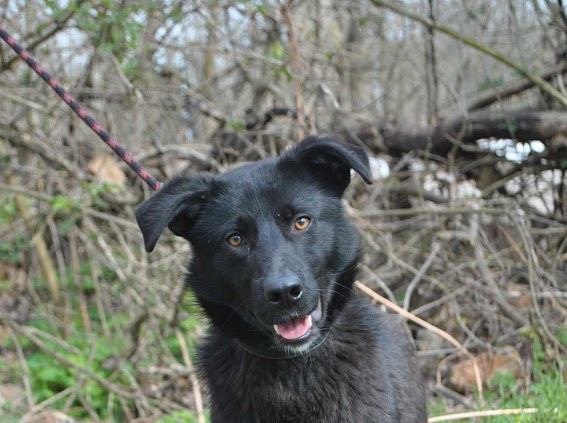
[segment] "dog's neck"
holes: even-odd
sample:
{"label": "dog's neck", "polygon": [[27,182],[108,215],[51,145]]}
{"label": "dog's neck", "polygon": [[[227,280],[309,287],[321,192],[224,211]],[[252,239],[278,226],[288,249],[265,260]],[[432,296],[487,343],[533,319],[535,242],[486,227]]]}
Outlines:
{"label": "dog's neck", "polygon": [[236,338],[237,344],[245,351],[255,356],[260,358],[273,360],[290,359],[309,354],[323,344],[326,340],[330,330],[330,327],[326,327],[320,331],[319,336],[306,348],[299,350],[287,350],[273,347],[268,345],[264,345],[256,343],[246,343]]}
{"label": "dog's neck", "polygon": [[289,359],[308,354],[320,346],[325,342],[334,322],[350,298],[354,281],[356,276],[358,256],[337,278],[331,291],[332,295],[328,303],[324,322],[320,327],[319,336],[315,339],[303,350],[289,349],[274,347],[271,336],[256,329],[231,308],[225,305],[209,301],[197,295],[199,302],[210,319],[213,326],[220,334],[234,340],[242,349],[255,356],[267,359]]}

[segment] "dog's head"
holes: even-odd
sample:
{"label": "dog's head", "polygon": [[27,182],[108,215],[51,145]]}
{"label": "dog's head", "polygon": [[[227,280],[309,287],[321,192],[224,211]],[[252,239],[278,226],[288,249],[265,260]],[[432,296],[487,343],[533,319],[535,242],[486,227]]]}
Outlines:
{"label": "dog's head", "polygon": [[268,159],[244,165],[219,175],[201,174],[176,177],[136,209],[136,217],[143,234],[146,250],[151,252],[166,225],[173,233],[190,241],[193,253],[189,270],[188,283],[216,327],[248,345],[291,351],[299,351],[309,348],[329,325],[350,291],[358,256],[358,235],[343,213],[341,198],[350,181],[351,169],[358,173],[368,184],[372,181],[367,154],[360,148],[339,143],[327,137],[309,137],[276,159]]}

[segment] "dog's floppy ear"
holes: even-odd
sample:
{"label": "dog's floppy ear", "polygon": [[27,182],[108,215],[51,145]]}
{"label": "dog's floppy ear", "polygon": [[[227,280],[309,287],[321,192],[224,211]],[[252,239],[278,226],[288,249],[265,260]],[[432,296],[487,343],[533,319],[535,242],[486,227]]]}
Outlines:
{"label": "dog's floppy ear", "polygon": [[209,198],[210,178],[206,175],[197,175],[193,176],[178,176],[167,183],[155,194],[136,208],[135,215],[138,224],[142,232],[146,251],[151,252],[166,226],[176,235],[186,237],[188,229],[196,215],[201,204]]}
{"label": "dog's floppy ear", "polygon": [[289,152],[290,157],[296,161],[307,167],[307,169],[318,177],[323,178],[324,182],[328,185],[340,195],[344,192],[350,181],[350,171],[351,169],[360,175],[367,184],[372,184],[372,176],[368,157],[365,150],[355,145],[340,142],[333,137],[325,136],[309,136],[303,140]]}

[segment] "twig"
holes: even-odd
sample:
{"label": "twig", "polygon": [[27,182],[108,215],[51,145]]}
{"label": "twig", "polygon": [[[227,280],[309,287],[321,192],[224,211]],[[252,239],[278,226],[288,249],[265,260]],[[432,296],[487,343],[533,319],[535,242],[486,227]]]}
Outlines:
{"label": "twig", "polygon": [[203,401],[201,393],[199,381],[196,374],[193,370],[193,365],[190,358],[186,342],[184,337],[179,328],[175,329],[176,336],[180,345],[181,350],[183,358],[185,365],[190,372],[189,376],[193,387],[193,392],[195,400],[196,409],[199,423],[205,423],[205,419]]}
{"label": "twig", "polygon": [[37,135],[25,132],[23,133],[19,133],[13,130],[3,128],[3,133],[0,137],[0,141],[5,141],[17,149],[24,148],[28,150],[32,153],[39,156],[47,163],[52,166],[56,164],[67,171],[72,176],[83,180],[86,176],[84,171],[74,163],[69,161],[61,154],[56,151],[47,143],[39,141]]}
{"label": "twig", "polygon": [[461,207],[441,207],[435,208],[431,207],[404,209],[395,209],[381,210],[369,212],[362,212],[352,214],[356,217],[367,218],[390,217],[398,217],[418,215],[423,214],[444,215],[467,214],[488,214],[501,215],[507,212],[507,209],[499,208],[481,207],[477,208],[469,206],[465,206]]}
{"label": "twig", "polygon": [[33,395],[30,377],[30,371],[21,345],[13,330],[9,325],[5,325],[8,333],[15,347],[17,355],[22,367],[23,373],[22,377],[25,391],[25,395],[29,411],[33,409],[35,401]]}
{"label": "twig", "polygon": [[106,241],[101,232],[91,219],[85,216],[83,223],[86,229],[91,232],[97,241],[104,255],[107,259],[111,267],[112,267],[118,278],[121,282],[125,282],[127,278],[122,268],[118,263],[116,259],[112,253],[112,250]]}
{"label": "twig", "polygon": [[466,287],[461,287],[432,301],[421,306],[411,310],[411,314],[418,315],[438,306],[450,301],[457,296],[461,294],[469,288]]}
{"label": "twig", "polygon": [[140,162],[144,162],[149,160],[167,155],[173,155],[177,159],[181,159],[191,161],[201,165],[209,166],[214,170],[218,172],[223,171],[223,166],[213,157],[209,157],[212,153],[206,149],[201,149],[205,151],[199,151],[193,147],[188,147],[185,145],[165,145],[155,149],[147,148],[137,156]]}
{"label": "twig", "polygon": [[[43,34],[39,34],[38,38],[37,38],[26,46],[26,49],[31,52],[37,47],[52,37],[65,28],[65,24],[72,18],[79,9],[79,7],[84,0],[79,0],[74,4],[69,5],[69,11],[58,19],[56,19],[52,22],[53,26],[50,30]],[[0,72],[11,68],[14,63],[20,59],[19,56],[16,55],[1,65]]]}
{"label": "twig", "polygon": [[434,243],[432,250],[430,254],[427,259],[421,267],[410,283],[407,288],[404,296],[403,307],[405,310],[409,310],[410,303],[412,294],[417,285],[432,264],[440,249],[440,243]]}
{"label": "twig", "polygon": [[[7,184],[0,182],[0,191],[4,191],[27,196],[44,202],[51,203],[54,201],[55,197],[37,191],[29,190],[25,188]],[[115,216],[111,214],[102,212],[85,206],[81,206],[81,210],[87,215],[111,222],[113,222],[123,226],[138,230],[138,226],[134,222]]]}
{"label": "twig", "polygon": [[361,269],[368,273],[369,277],[377,284],[380,289],[382,289],[391,301],[395,301],[395,296],[391,290],[383,280],[373,271],[367,266],[365,264],[361,264]]}
{"label": "twig", "polygon": [[[59,337],[54,336],[49,333],[31,326],[18,325],[19,331],[23,331],[45,339],[49,341],[57,344],[60,348],[69,352],[72,354],[80,354],[80,350]],[[16,321],[8,316],[0,312],[0,321],[4,320],[8,322],[16,323]]]}
{"label": "twig", "polygon": [[536,269],[538,266],[536,254],[533,250],[532,241],[530,237],[526,233],[522,219],[516,219],[517,226],[527,254],[528,254],[528,278],[532,300],[532,303],[539,321],[548,339],[552,341],[556,349],[559,349],[566,353],[567,347],[564,346],[551,331],[542,314],[541,308],[537,300],[536,276],[537,278]]}
{"label": "twig", "polygon": [[501,291],[488,267],[481,244],[479,237],[479,232],[480,230],[477,216],[473,216],[470,227],[471,233],[471,237],[470,242],[474,249],[475,255],[482,278],[486,283],[492,294],[493,298],[505,315],[518,325],[525,326],[530,322],[517,312],[505,298]]}
{"label": "twig", "polygon": [[137,396],[134,393],[127,391],[116,385],[111,383],[91,370],[81,367],[63,356],[56,351],[50,348],[41,340],[37,338],[24,328],[7,319],[3,319],[0,315],[0,320],[14,330],[27,338],[42,351],[51,356],[57,361],[63,365],[73,369],[93,380],[108,390],[129,399],[133,399]]}
{"label": "twig", "polygon": [[[419,273],[418,269],[401,259],[387,248],[383,248],[376,242],[374,240],[370,234],[363,233],[364,238],[370,247],[377,251],[386,250],[386,253],[391,260],[399,266],[406,270],[411,271],[415,276]],[[440,289],[446,294],[451,292],[444,283],[442,283],[439,279],[423,274],[422,278],[428,281]]]}
{"label": "twig", "polygon": [[531,72],[514,62],[499,52],[473,39],[463,35],[451,28],[434,22],[429,19],[404,9],[398,6],[382,0],[370,0],[374,5],[388,9],[400,15],[418,22],[429,28],[432,28],[477,50],[487,55],[504,64],[531,81],[543,91],[560,102],[563,106],[567,106],[567,97],[557,90],[538,75]]}
{"label": "twig", "polygon": [[361,282],[359,281],[355,281],[354,286],[375,300],[379,302],[388,308],[428,330],[436,334],[446,340],[454,346],[461,352],[471,359],[473,366],[480,403],[484,405],[484,399],[481,375],[478,364],[476,359],[464,346],[448,333],[405,310],[396,304],[381,296]]}
{"label": "twig", "polygon": [[72,386],[57,393],[38,404],[34,405],[21,419],[20,421],[23,422],[29,421],[34,414],[36,414],[55,402],[63,398],[73,392],[76,386]]}
{"label": "twig", "polygon": [[39,112],[44,112],[44,108],[43,106],[28,99],[8,93],[4,92],[3,97],[9,100],[16,102],[16,103],[24,105],[29,108]]}
{"label": "twig", "polygon": [[79,238],[82,239],[88,254],[92,258],[88,261],[90,270],[91,280],[92,280],[95,292],[95,300],[99,318],[104,336],[108,339],[112,339],[112,335],[104,307],[105,303],[99,277],[100,273],[99,262],[94,257],[96,256],[94,247],[91,243],[83,241],[89,237],[81,231],[78,232]]}
{"label": "twig", "polygon": [[46,278],[50,294],[56,304],[60,304],[60,292],[54,265],[49,254],[47,246],[41,232],[33,234],[34,229],[31,221],[32,219],[30,212],[21,195],[15,195],[15,201],[18,209],[23,219],[30,236],[31,236],[31,243],[34,247],[44,276]]}
{"label": "twig", "polygon": [[[531,88],[535,85],[533,81],[525,79],[519,81],[515,81],[501,88],[495,90],[488,93],[484,93],[475,99],[472,100],[468,108],[469,111],[479,110],[499,101],[509,98]],[[567,63],[562,63],[539,75],[540,78],[547,81],[551,80],[555,76],[567,73]]]}
{"label": "twig", "polygon": [[505,415],[511,415],[532,414],[537,413],[539,409],[533,408],[526,408],[522,409],[509,409],[487,410],[483,411],[467,412],[445,415],[441,416],[431,417],[428,419],[428,423],[432,423],[449,421],[480,417],[498,416]]}
{"label": "twig", "polygon": [[445,397],[449,398],[454,401],[460,403],[468,408],[474,408],[473,402],[468,398],[448,388],[443,385],[438,383],[432,389],[433,391],[445,396]]}
{"label": "twig", "polygon": [[69,245],[71,266],[73,283],[78,292],[80,313],[83,321],[83,325],[88,336],[92,335],[92,327],[82,284],[80,272],[80,266],[77,248],[78,248],[76,230],[74,227],[69,234]]}
{"label": "twig", "polygon": [[148,320],[149,316],[146,310],[143,310],[134,320],[130,326],[129,332],[131,341],[131,346],[128,353],[126,355],[127,359],[131,359],[137,351],[140,344],[140,335],[143,324]]}

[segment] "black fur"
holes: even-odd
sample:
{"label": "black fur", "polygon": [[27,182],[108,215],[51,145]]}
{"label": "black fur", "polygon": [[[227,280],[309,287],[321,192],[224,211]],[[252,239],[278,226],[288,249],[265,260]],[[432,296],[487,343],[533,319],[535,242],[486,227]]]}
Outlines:
{"label": "black fur", "polygon": [[[351,168],[370,184],[371,180],[368,158],[362,149],[322,137],[309,137],[280,157],[245,165],[219,175],[200,174],[175,178],[135,211],[148,252],[152,250],[165,226],[191,243],[193,251],[187,281],[212,323],[211,330],[200,351],[200,368],[210,391],[212,422],[389,422],[420,423],[426,421],[424,390],[415,361],[413,347],[399,317],[379,312],[365,299],[351,293],[359,256],[358,234],[344,214],[340,198],[349,183]],[[291,320],[314,323],[302,338],[287,340],[274,331]],[[301,218],[311,221],[307,229],[297,229],[294,225]],[[229,244],[235,234],[240,242],[237,246]]]}

